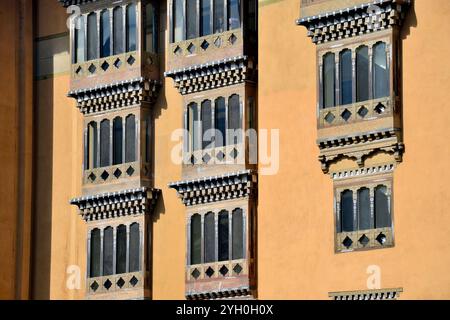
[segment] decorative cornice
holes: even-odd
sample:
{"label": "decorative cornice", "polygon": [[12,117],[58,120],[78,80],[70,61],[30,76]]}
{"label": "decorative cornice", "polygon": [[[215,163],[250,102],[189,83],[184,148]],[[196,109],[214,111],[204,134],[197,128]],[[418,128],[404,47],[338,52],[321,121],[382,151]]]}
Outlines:
{"label": "decorative cornice", "polygon": [[186,293],[186,300],[208,300],[215,299],[238,298],[249,298],[247,299],[253,298],[250,291],[249,287],[242,287],[234,289],[229,289],[222,291],[207,292],[197,293]]}
{"label": "decorative cornice", "polygon": [[160,191],[157,189],[142,187],[142,188],[126,190],[83,197],[79,198],[75,198],[70,201],[70,204],[75,205],[79,208],[80,214],[85,221],[91,221],[115,218],[124,216],[150,214],[156,204]]}
{"label": "decorative cornice", "polygon": [[368,290],[358,291],[336,292],[330,292],[329,297],[335,300],[394,300],[398,298],[400,294],[404,290],[401,288],[394,288],[392,289],[384,289]]}
{"label": "decorative cornice", "polygon": [[140,78],[122,81],[81,90],[71,91],[67,95],[77,100],[77,106],[82,114],[90,114],[112,110],[137,105],[143,102],[150,103],[155,103],[160,85],[159,81],[146,79],[141,77]]}
{"label": "decorative cornice", "polygon": [[391,28],[394,26],[400,26],[405,15],[405,7],[409,6],[409,0],[375,0],[367,3],[331,12],[327,12],[316,16],[311,16],[297,19],[296,24],[307,27],[308,35],[312,40],[316,44],[339,40],[360,35]]}
{"label": "decorative cornice", "polygon": [[83,5],[89,3],[99,1],[97,0],[57,0],[65,7],[67,7],[73,5]]}
{"label": "decorative cornice", "polygon": [[362,168],[344,170],[337,172],[330,173],[333,180],[340,180],[352,178],[368,176],[380,174],[384,174],[393,172],[395,168],[395,164],[389,163],[391,164],[386,164],[366,167]]}
{"label": "decorative cornice", "polygon": [[320,150],[324,150],[339,147],[347,146],[355,144],[360,144],[393,137],[397,136],[399,130],[394,128],[389,129],[381,129],[376,131],[364,132],[358,134],[345,136],[335,137],[331,139],[318,139],[317,144]]}
{"label": "decorative cornice", "polygon": [[204,64],[191,66],[186,68],[168,71],[164,73],[165,77],[173,78],[175,82],[175,86],[182,95],[221,87],[241,83],[245,81],[256,81],[256,71],[254,67],[254,62],[246,56],[236,56],[238,57],[228,58]]}
{"label": "decorative cornice", "polygon": [[247,170],[233,173],[228,173],[223,175],[207,177],[188,181],[182,181],[170,183],[168,186],[176,190],[180,198],[185,206],[190,206],[200,204],[239,198],[250,196],[253,196],[256,191],[256,183],[257,178],[256,173],[251,170]]}

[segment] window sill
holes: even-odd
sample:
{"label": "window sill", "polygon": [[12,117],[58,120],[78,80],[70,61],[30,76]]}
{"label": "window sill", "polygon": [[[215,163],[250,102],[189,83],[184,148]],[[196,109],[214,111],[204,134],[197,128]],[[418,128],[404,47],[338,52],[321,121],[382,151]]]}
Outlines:
{"label": "window sill", "polygon": [[380,228],[374,229],[349,232],[336,233],[336,252],[339,253],[349,252],[363,250],[372,249],[376,249],[394,246],[393,235],[393,231],[392,227],[387,228]]}
{"label": "window sill", "polygon": [[[83,185],[93,185],[105,183],[109,183],[128,178],[133,178],[140,175],[140,169],[139,162],[131,162],[127,163],[121,164],[116,165],[85,170],[83,174]],[[149,173],[149,169],[144,163],[142,171],[145,175],[145,172]]]}
{"label": "window sill", "polygon": [[186,273],[187,281],[192,282],[204,280],[218,280],[231,277],[236,277],[246,275],[248,275],[248,265],[246,259],[241,259],[237,260],[233,260],[208,263],[203,264],[191,265],[187,267]]}
{"label": "window sill", "polygon": [[88,278],[86,283],[87,287],[86,290],[88,295],[97,295],[102,294],[122,291],[126,291],[138,289],[143,290],[145,286],[146,278],[148,276],[147,272],[141,271],[137,272],[118,274],[98,277]]}

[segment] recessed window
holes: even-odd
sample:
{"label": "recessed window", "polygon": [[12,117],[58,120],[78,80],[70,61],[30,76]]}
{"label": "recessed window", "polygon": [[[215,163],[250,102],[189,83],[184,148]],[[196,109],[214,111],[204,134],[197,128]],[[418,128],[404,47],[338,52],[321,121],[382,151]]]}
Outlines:
{"label": "recessed window", "polygon": [[326,108],[335,106],[335,53],[327,53],[323,58],[323,107]]}
{"label": "recessed window", "polygon": [[224,7],[224,0],[215,0],[214,3],[214,33],[220,33],[225,31],[225,26]]}
{"label": "recessed window", "polygon": [[111,34],[110,19],[110,15],[109,10],[104,10],[101,12],[100,27],[101,47],[100,57],[107,57],[111,55]]}
{"label": "recessed window", "polygon": [[229,215],[228,211],[223,210],[219,213],[218,220],[218,260],[220,261],[224,261],[229,260]]}
{"label": "recessed window", "polygon": [[105,276],[114,274],[113,273],[113,258],[114,254],[113,241],[113,228],[111,227],[107,227],[104,229],[103,250],[103,275]]}
{"label": "recessed window", "polygon": [[145,48],[146,52],[157,52],[158,33],[156,9],[153,3],[147,3],[145,6]]}
{"label": "recessed window", "polygon": [[215,118],[215,145],[216,147],[220,147],[225,145],[226,129],[226,117],[225,98],[221,97],[220,97],[215,100],[215,110],[214,114]]}
{"label": "recessed window", "polygon": [[97,17],[96,13],[91,13],[88,15],[87,22],[87,44],[88,60],[98,59],[98,50],[97,46],[98,46],[97,24]]}
{"label": "recessed window", "polygon": [[380,185],[375,188],[375,228],[386,228],[391,226],[391,221],[389,209],[389,201],[387,191],[387,187],[383,185]]}
{"label": "recessed window", "polygon": [[101,275],[100,272],[100,268],[101,246],[101,237],[100,230],[98,228],[91,230],[90,245],[90,277],[97,277]]}
{"label": "recessed window", "polygon": [[374,99],[388,97],[390,88],[389,71],[387,58],[386,43],[381,42],[374,45],[373,50],[373,93]]}
{"label": "recessed window", "polygon": [[133,272],[140,271],[140,227],[138,223],[133,223],[130,225],[129,240],[129,272]]}
{"label": "recessed window", "polygon": [[357,93],[356,91],[357,102],[365,101],[369,99],[369,51],[367,46],[360,46],[356,51],[356,87]]}
{"label": "recessed window", "polygon": [[210,212],[205,215],[204,220],[204,262],[207,263],[214,262],[215,260],[215,248],[216,244],[215,229],[215,220],[214,213]]}
{"label": "recessed window", "polygon": [[107,120],[103,120],[100,124],[100,167],[110,166],[110,121],[106,119]]}
{"label": "recessed window", "polygon": [[211,34],[211,0],[200,0],[200,10],[201,14],[200,19],[200,36],[205,36]]}
{"label": "recessed window", "polygon": [[228,30],[232,30],[235,29],[240,28],[241,21],[240,16],[240,0],[228,0]]}
{"label": "recessed window", "polygon": [[176,42],[184,40],[184,31],[183,33],[184,27],[184,16],[183,5],[184,1],[182,0],[174,0],[173,13],[173,37],[175,42]]}
{"label": "recessed window", "polygon": [[97,168],[98,166],[98,138],[97,123],[95,122],[90,122],[88,125],[85,151],[86,159],[86,169],[90,169]]}
{"label": "recessed window", "polygon": [[125,126],[125,162],[132,162],[136,161],[136,123],[135,116],[133,115],[129,115],[126,117]]}
{"label": "recessed window", "polygon": [[120,117],[116,117],[113,121],[113,165],[121,164],[123,161],[122,153],[123,151],[123,129],[122,118]]}
{"label": "recessed window", "polygon": [[136,6],[135,4],[131,4],[127,6],[127,18],[126,23],[127,45],[127,52],[134,51],[135,51],[137,47],[136,22]]}
{"label": "recessed window", "polygon": [[342,225],[341,230],[344,232],[351,232],[355,230],[354,222],[353,193],[351,190],[346,190],[341,193],[341,204],[340,202],[341,210],[341,222],[342,220],[341,227]]}
{"label": "recessed window", "polygon": [[126,268],[127,246],[127,233],[126,226],[124,225],[120,225],[117,227],[116,244],[116,273],[118,274],[127,272]]}
{"label": "recessed window", "polygon": [[242,209],[238,208],[233,210],[232,217],[232,259],[235,260],[244,258],[244,228],[243,213]]}
{"label": "recessed window", "polygon": [[124,52],[124,27],[123,12],[123,8],[121,7],[116,7],[113,11],[113,49],[114,55],[120,54]]}
{"label": "recessed window", "polygon": [[198,214],[194,214],[191,218],[191,226],[190,224],[191,232],[191,264],[193,265],[202,263],[201,262],[201,216]]}
{"label": "recessed window", "polygon": [[186,38],[188,39],[192,39],[197,37],[197,19],[198,21],[197,10],[196,1],[186,1]]}
{"label": "recessed window", "polygon": [[202,148],[204,149],[208,149],[213,147],[212,144],[212,113],[211,102],[210,100],[206,100],[202,102],[201,106],[201,110],[202,132]]}
{"label": "recessed window", "polygon": [[341,102],[340,100],[341,105],[351,104],[353,102],[352,99],[352,55],[351,50],[347,49],[340,52],[340,78]]}
{"label": "recessed window", "polygon": [[237,144],[242,142],[242,125],[240,107],[240,99],[239,95],[235,94],[230,96],[228,102],[228,128],[230,132],[230,138],[228,141],[232,144]]}
{"label": "recessed window", "polygon": [[74,51],[74,63],[79,63],[84,62],[86,58],[85,55],[85,20],[84,16],[80,15],[80,16],[76,18],[75,25],[78,28],[75,28],[75,45],[76,47]]}

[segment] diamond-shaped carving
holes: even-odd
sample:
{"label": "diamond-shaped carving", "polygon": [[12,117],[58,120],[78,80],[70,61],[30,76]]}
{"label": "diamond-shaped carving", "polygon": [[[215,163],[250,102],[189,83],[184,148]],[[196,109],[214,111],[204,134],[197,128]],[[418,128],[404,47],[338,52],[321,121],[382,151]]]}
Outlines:
{"label": "diamond-shaped carving", "polygon": [[357,111],[359,112],[357,112],[360,117],[363,118],[367,115],[369,110],[364,106],[363,106]]}
{"label": "diamond-shaped carving", "polygon": [[205,273],[206,273],[206,275],[210,278],[213,276],[214,272],[214,270],[210,267],[208,267],[208,268]]}
{"label": "diamond-shaped carving", "polygon": [[97,177],[96,176],[92,171],[88,177],[88,179],[92,182],[94,182],[95,181]]}
{"label": "diamond-shaped carving", "polygon": [[118,58],[117,58],[114,63],[113,63],[116,68],[119,69],[122,64],[122,61]]}
{"label": "diamond-shaped carving", "polygon": [[328,112],[325,117],[326,118],[324,118],[326,122],[330,124],[334,121],[335,117],[333,113],[329,112]]}
{"label": "diamond-shaped carving", "polygon": [[95,73],[96,69],[95,65],[93,64],[91,64],[88,69],[88,70],[91,74]]}
{"label": "diamond-shaped carving", "polygon": [[359,241],[359,243],[365,247],[370,241],[370,239],[364,234],[363,234],[358,241]]}
{"label": "diamond-shaped carving", "polygon": [[216,154],[216,158],[220,161],[222,161],[224,159],[225,155],[222,151],[220,151]]}
{"label": "diamond-shaped carving", "polygon": [[123,278],[121,277],[120,277],[116,284],[117,284],[118,287],[121,288],[125,285],[125,282]]}
{"label": "diamond-shaped carving", "polygon": [[138,281],[138,279],[134,276],[130,279],[129,283],[134,287],[137,285]]}
{"label": "diamond-shaped carving", "polygon": [[105,71],[109,68],[109,63],[108,65],[107,61],[104,61],[101,65],[102,70]]}
{"label": "diamond-shaped carving", "polygon": [[95,292],[99,287],[99,283],[98,285],[97,281],[94,281],[91,285],[90,288]]}
{"label": "diamond-shaped carving", "polygon": [[130,176],[132,176],[135,171],[133,167],[131,165],[126,171],[126,173]]}
{"label": "diamond-shaped carving", "polygon": [[229,270],[228,269],[224,264],[219,270],[219,271],[222,276],[226,276],[224,275],[228,274]]}
{"label": "diamond-shaped carving", "polygon": [[386,243],[387,239],[386,235],[382,233],[380,233],[376,238],[377,241],[382,245],[384,245]]}
{"label": "diamond-shaped carving", "polygon": [[112,283],[108,278],[104,283],[104,286],[108,291],[112,285]]}
{"label": "diamond-shaped carving", "polygon": [[241,264],[236,264],[233,269],[233,270],[236,274],[240,274],[242,271],[243,270],[241,266],[239,265]]}
{"label": "diamond-shaped carving", "polygon": [[78,66],[78,67],[75,71],[76,74],[79,75],[82,73],[82,69],[81,66]]}
{"label": "diamond-shaped carving", "polygon": [[207,50],[207,49],[209,46],[209,41],[208,43],[205,39],[201,44],[202,45],[200,45],[203,50]]}
{"label": "diamond-shaped carving", "polygon": [[386,108],[382,103],[379,103],[375,108],[374,110],[379,114],[381,114],[385,112]]}
{"label": "diamond-shaped carving", "polygon": [[106,170],[102,172],[104,173],[101,174],[101,178],[104,180],[106,180],[109,176],[109,174]]}
{"label": "diamond-shaped carving", "polygon": [[228,40],[232,45],[237,41],[237,37],[233,34],[232,33]]}
{"label": "diamond-shaped carving", "polygon": [[348,109],[346,109],[341,113],[341,117],[346,121],[348,121],[350,118],[352,114]]}
{"label": "diamond-shaped carving", "polygon": [[235,159],[235,157],[236,159],[239,153],[236,148],[233,148],[232,152],[231,150],[230,156]]}
{"label": "diamond-shaped carving", "polygon": [[204,163],[208,163],[211,159],[211,157],[207,152],[203,157],[203,159],[202,157]]}
{"label": "diamond-shaped carving", "polygon": [[190,43],[187,48],[188,52],[192,54],[195,52],[195,45],[192,43]]}
{"label": "diamond-shaped carving", "polygon": [[133,65],[136,60],[131,54],[127,60],[127,62],[129,65]]}
{"label": "diamond-shaped carving", "polygon": [[217,37],[214,41],[214,45],[218,48],[222,45],[222,39],[221,37]]}
{"label": "diamond-shaped carving", "polygon": [[196,268],[192,271],[191,275],[196,279],[200,276],[200,273],[198,269]]}
{"label": "diamond-shaped carving", "polygon": [[343,241],[342,243],[347,249],[351,247],[353,243],[353,241],[347,236]]}
{"label": "diamond-shaped carving", "polygon": [[174,51],[174,54],[179,55],[183,54],[182,53],[182,50],[180,46],[177,46]]}
{"label": "diamond-shaped carving", "polygon": [[121,176],[122,172],[118,167],[114,172],[115,173],[113,173],[116,178],[119,178]]}

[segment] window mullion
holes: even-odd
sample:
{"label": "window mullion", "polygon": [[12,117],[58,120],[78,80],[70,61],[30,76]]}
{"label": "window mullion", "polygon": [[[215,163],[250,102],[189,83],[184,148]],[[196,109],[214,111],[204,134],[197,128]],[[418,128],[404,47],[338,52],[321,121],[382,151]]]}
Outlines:
{"label": "window mullion", "polygon": [[369,100],[371,100],[374,98],[374,94],[373,85],[374,85],[373,78],[373,71],[374,73],[373,66],[373,46],[369,46],[368,50],[369,60],[369,93],[368,91],[369,96]]}
{"label": "window mullion", "polygon": [[374,188],[370,188],[370,211],[371,217],[370,224],[370,228],[373,229],[375,228],[375,215],[374,194]]}
{"label": "window mullion", "polygon": [[201,222],[200,241],[200,246],[201,250],[200,255],[200,262],[201,264],[205,263],[205,244],[204,246],[205,238],[205,227],[204,229],[205,214],[202,214],[201,217]]}

